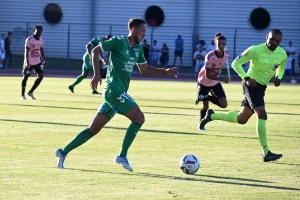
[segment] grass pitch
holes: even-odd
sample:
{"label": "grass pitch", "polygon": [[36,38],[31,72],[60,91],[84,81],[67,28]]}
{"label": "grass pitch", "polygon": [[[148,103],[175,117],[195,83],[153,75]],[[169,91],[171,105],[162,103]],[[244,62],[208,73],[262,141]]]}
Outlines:
{"label": "grass pitch", "polygon": [[[267,125],[269,146],[274,153],[282,153],[284,157],[276,162],[266,163],[262,161],[261,151],[255,130],[256,116],[252,117],[246,125],[241,125],[217,121],[207,124],[206,131],[197,131],[200,106],[194,106],[196,82],[145,80],[132,80],[129,93],[136,101],[145,115],[146,121],[130,149],[128,157],[134,172],[129,172],[113,162],[113,158],[119,151],[126,130],[131,121],[117,114],[98,135],[69,154],[65,162],[66,169],[61,170],[56,167],[56,159],[53,154],[55,149],[63,146],[89,124],[102,100],[101,95],[91,95],[88,78],[75,87],[75,94],[70,93],[67,87],[75,79],[45,78],[35,93],[36,101],[27,96],[27,101],[20,101],[20,93],[21,77],[0,77],[1,92],[0,105],[0,150],[1,154],[0,169],[0,199],[103,199],[254,199],[300,199],[300,100],[300,90],[299,85],[284,84],[277,88],[270,84],[267,89],[265,98],[268,115]],[[243,97],[240,83],[223,84],[230,105],[225,109],[221,109],[210,103],[210,108],[216,110],[240,110],[240,103]],[[184,154],[195,154],[201,162],[200,170],[194,175],[183,174],[177,165]],[[32,85],[35,78],[29,77],[26,93]]]}

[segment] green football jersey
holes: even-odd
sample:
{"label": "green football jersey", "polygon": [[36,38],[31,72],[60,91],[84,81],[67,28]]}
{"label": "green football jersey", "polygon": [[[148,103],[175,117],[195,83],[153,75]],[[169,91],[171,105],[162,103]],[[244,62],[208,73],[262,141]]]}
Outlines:
{"label": "green football jersey", "polygon": [[[99,45],[99,43],[103,41],[103,38],[99,37],[97,37],[93,38],[89,43],[91,44],[90,50],[91,50],[98,45]],[[83,61],[85,62],[88,57],[88,60],[90,60],[88,52],[86,52],[83,56]],[[91,67],[92,69],[92,66]]]}
{"label": "green football jersey", "polygon": [[[232,66],[234,70],[238,73],[241,78],[249,77],[256,80],[259,83],[263,85],[267,85],[272,77],[276,74],[280,80],[283,76],[287,58],[287,55],[284,49],[278,46],[273,52],[268,48],[265,43],[259,45],[250,47],[246,50],[233,61]],[[250,65],[247,73],[242,69],[241,65],[249,61],[250,61]]]}
{"label": "green football jersey", "polygon": [[143,49],[142,45],[138,44],[132,47],[129,43],[127,36],[115,36],[108,40],[104,41],[100,43],[100,48],[101,46],[103,52],[110,51],[110,56],[108,64],[109,66],[107,69],[107,74],[105,82],[105,87],[103,88],[116,87],[121,88],[125,93],[128,90],[130,82],[130,78],[136,64],[143,64],[147,63],[147,62],[144,56]]}
{"label": "green football jersey", "polygon": [[103,42],[103,38],[101,37],[97,37],[93,38],[89,43],[91,44],[90,50],[91,50],[97,46],[97,44],[98,46],[100,42]]}

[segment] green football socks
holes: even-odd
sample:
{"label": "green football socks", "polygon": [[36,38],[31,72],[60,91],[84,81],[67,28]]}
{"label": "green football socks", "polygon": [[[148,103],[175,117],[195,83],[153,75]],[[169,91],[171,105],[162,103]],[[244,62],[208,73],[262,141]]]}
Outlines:
{"label": "green football socks", "polygon": [[93,137],[93,136],[89,129],[87,128],[85,129],[78,134],[71,142],[64,147],[62,149],[62,153],[64,153],[66,155],[71,151],[76,148],[88,141],[89,139]]}
{"label": "green football socks", "polygon": [[234,123],[238,123],[237,119],[238,113],[239,112],[234,111],[230,111],[228,112],[216,112],[212,114],[211,115],[211,119],[214,120],[220,120]]}
{"label": "green football socks", "polygon": [[84,78],[82,75],[80,75],[76,78],[75,82],[70,86],[74,87],[81,82]]}
{"label": "green football socks", "polygon": [[258,138],[259,136],[259,141],[263,151],[264,156],[268,154],[269,149],[267,141],[266,124],[266,120],[261,119],[257,119],[257,123],[256,127]]}
{"label": "green football socks", "polygon": [[136,136],[142,125],[138,123],[134,122],[132,122],[128,128],[123,141],[122,147],[120,151],[119,156],[125,157],[127,154],[127,152],[132,143]]}

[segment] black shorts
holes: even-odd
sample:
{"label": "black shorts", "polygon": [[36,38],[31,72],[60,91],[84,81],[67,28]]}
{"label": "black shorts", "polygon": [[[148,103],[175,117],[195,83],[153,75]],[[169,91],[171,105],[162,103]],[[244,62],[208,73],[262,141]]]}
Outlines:
{"label": "black shorts", "polygon": [[254,87],[249,87],[244,80],[242,83],[243,91],[243,93],[245,96],[244,100],[242,101],[241,106],[246,106],[252,109],[252,110],[256,107],[266,106],[265,105],[264,99],[265,93],[265,91],[267,87],[266,85],[262,85],[256,82],[256,86]]}
{"label": "black shorts", "polygon": [[183,54],[183,50],[175,50],[174,52],[175,56],[182,56]]}
{"label": "black shorts", "polygon": [[199,92],[198,94],[199,100],[207,99],[207,98],[209,91],[211,95],[216,97],[218,98],[222,97],[226,97],[225,92],[220,82],[213,86],[205,86],[201,84],[198,81]]}
{"label": "black shorts", "polygon": [[42,63],[35,65],[30,65],[30,68],[28,69],[24,67],[23,66],[22,74],[24,75],[28,75],[29,77],[31,72],[34,68],[35,73],[38,74],[42,74],[44,73],[43,68],[44,67],[40,64]]}

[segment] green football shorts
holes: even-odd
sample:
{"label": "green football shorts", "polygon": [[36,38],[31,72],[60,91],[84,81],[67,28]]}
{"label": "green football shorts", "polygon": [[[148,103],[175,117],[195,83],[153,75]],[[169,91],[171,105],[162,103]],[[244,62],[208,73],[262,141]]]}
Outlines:
{"label": "green football shorts", "polygon": [[133,98],[130,95],[123,91],[118,88],[110,87],[112,88],[109,88],[103,89],[102,93],[103,99],[103,103],[99,108],[97,112],[99,114],[106,114],[109,121],[110,120],[111,120],[116,113],[122,114],[123,115],[125,114],[137,105]]}
{"label": "green football shorts", "polygon": [[83,57],[83,59],[82,72],[85,73],[93,72],[93,67],[92,62],[89,57],[88,53],[85,53]]}

